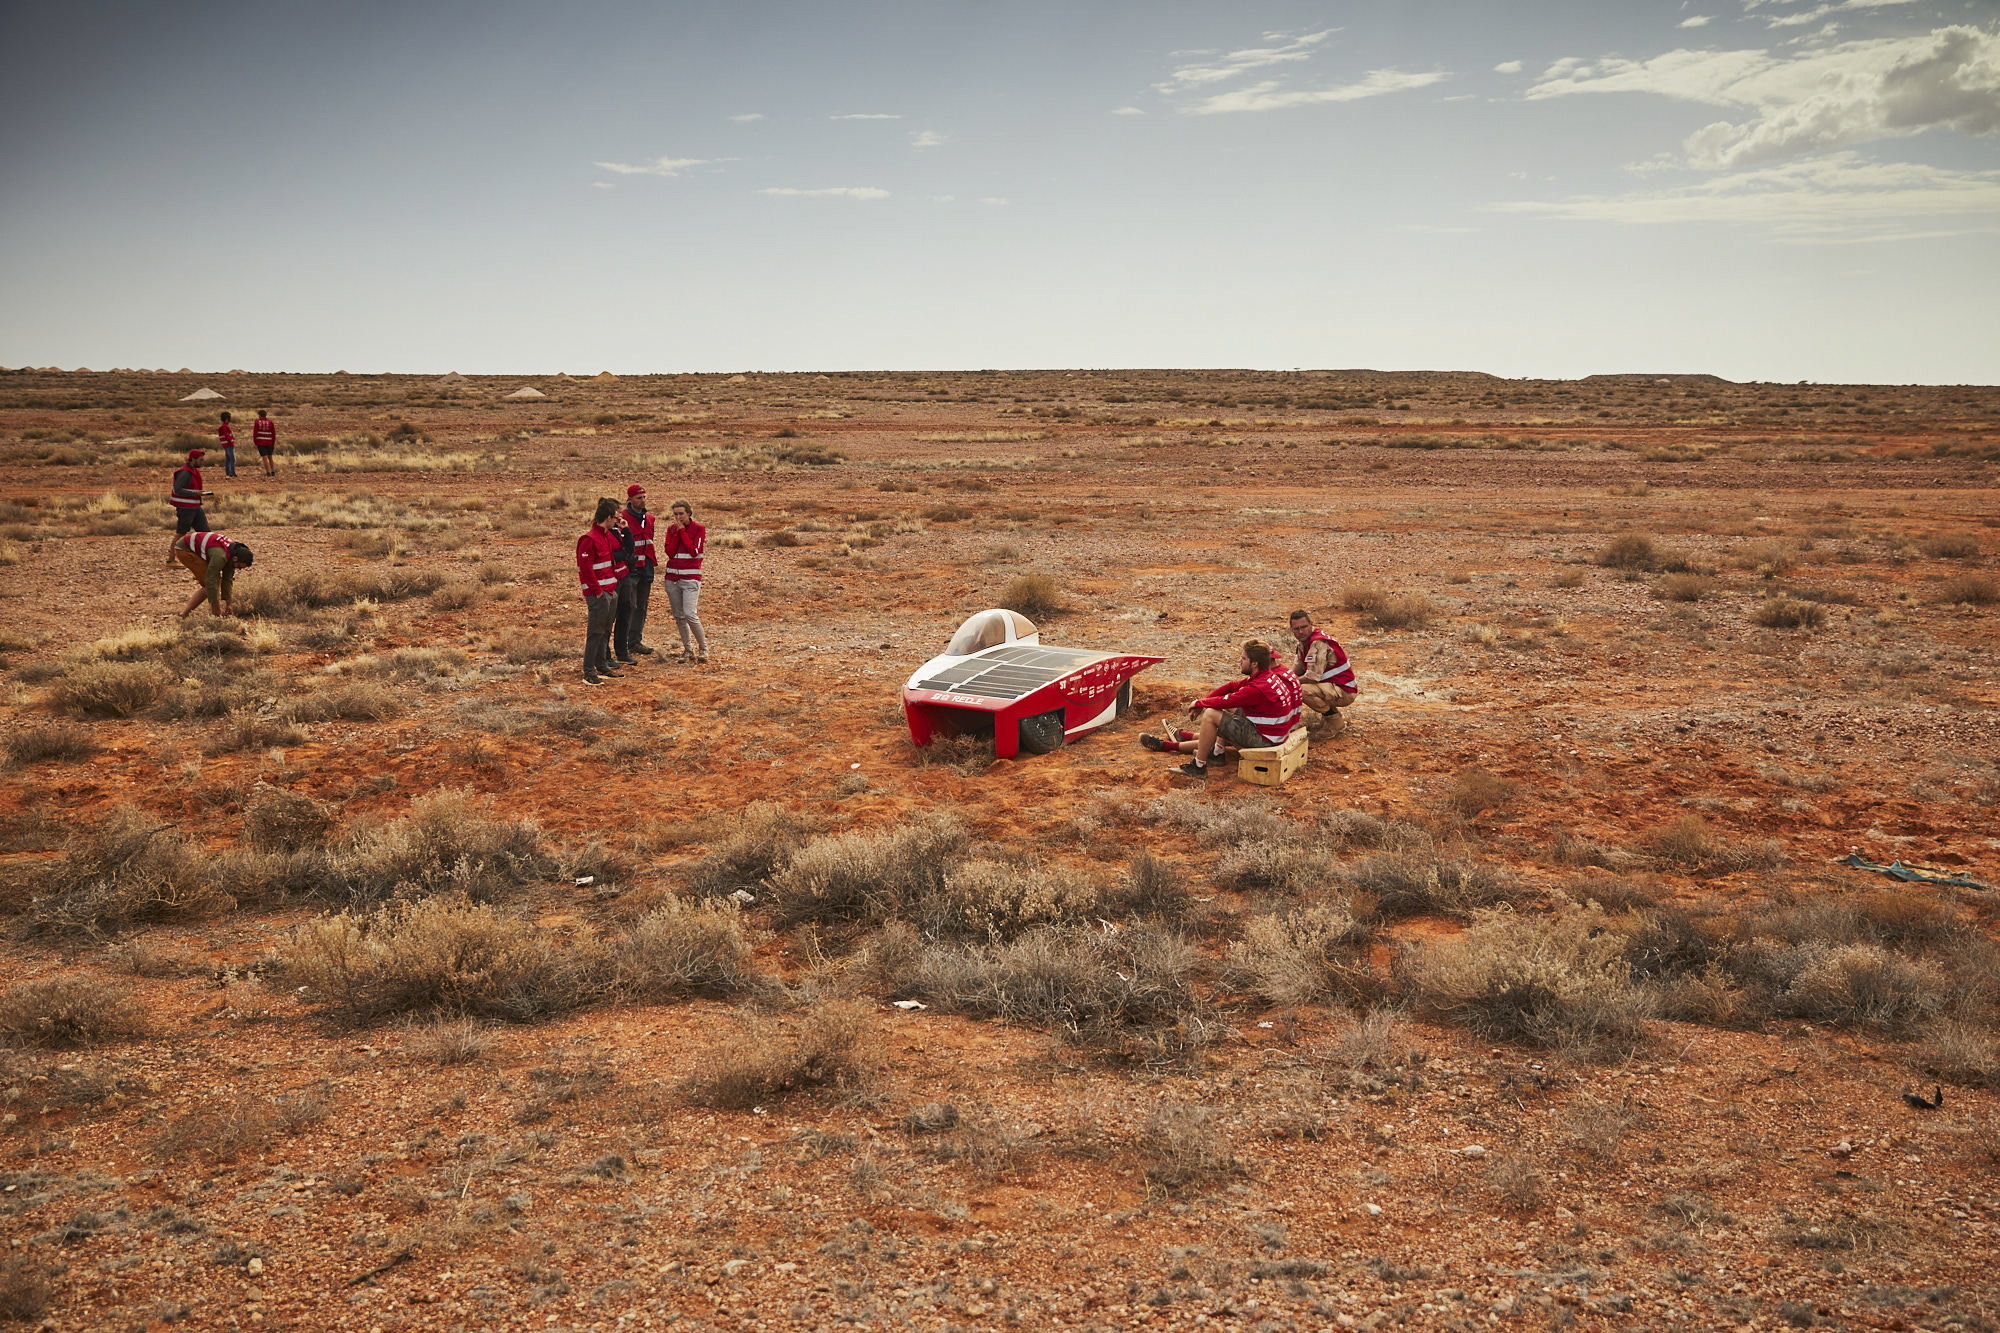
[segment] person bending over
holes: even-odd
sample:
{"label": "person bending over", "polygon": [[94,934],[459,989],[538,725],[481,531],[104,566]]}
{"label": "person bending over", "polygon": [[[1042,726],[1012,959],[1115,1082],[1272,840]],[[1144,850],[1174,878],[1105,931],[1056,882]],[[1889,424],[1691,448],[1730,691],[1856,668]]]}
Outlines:
{"label": "person bending over", "polygon": [[254,555],[248,545],[214,532],[201,531],[182,534],[175,539],[174,552],[177,561],[193,575],[200,586],[179,615],[183,618],[193,613],[206,599],[214,616],[232,615],[233,576],[237,569],[251,567]]}
{"label": "person bending over", "polygon": [[1299,682],[1290,670],[1276,661],[1270,644],[1253,638],[1241,646],[1238,667],[1243,678],[1222,685],[1187,707],[1196,729],[1165,738],[1149,734],[1140,738],[1147,749],[1190,755],[1189,762],[1174,770],[1187,777],[1206,778],[1210,761],[1229,748],[1255,748],[1283,744],[1299,720],[1301,701]]}
{"label": "person bending over", "polygon": [[1347,707],[1358,697],[1359,686],[1344,647],[1317,626],[1307,610],[1294,610],[1289,617],[1290,632],[1299,645],[1298,661],[1293,670],[1300,684],[1307,726],[1315,726],[1327,718],[1335,722],[1337,731],[1345,724],[1338,711]]}

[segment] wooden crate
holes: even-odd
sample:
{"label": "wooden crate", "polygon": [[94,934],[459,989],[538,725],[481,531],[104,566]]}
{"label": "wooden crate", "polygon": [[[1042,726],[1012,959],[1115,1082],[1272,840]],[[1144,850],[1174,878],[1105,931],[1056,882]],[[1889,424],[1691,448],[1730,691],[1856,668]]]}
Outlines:
{"label": "wooden crate", "polygon": [[1278,785],[1288,780],[1305,765],[1308,755],[1308,732],[1302,726],[1292,731],[1283,744],[1269,747],[1239,749],[1238,775],[1242,780],[1261,785]]}

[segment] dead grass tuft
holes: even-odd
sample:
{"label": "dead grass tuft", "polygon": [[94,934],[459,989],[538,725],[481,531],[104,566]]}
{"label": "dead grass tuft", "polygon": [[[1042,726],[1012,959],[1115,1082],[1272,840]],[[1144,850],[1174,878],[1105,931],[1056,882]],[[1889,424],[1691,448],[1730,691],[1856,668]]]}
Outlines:
{"label": "dead grass tuft", "polygon": [[1701,602],[1712,598],[1719,589],[1716,579],[1705,575],[1689,573],[1666,574],[1654,587],[1655,595],[1664,600],[1683,603]]}
{"label": "dead grass tuft", "polygon": [[1919,548],[1925,556],[1940,559],[1977,559],[1981,552],[1979,541],[1973,534],[1962,532],[1941,532],[1928,535],[1919,544]]}
{"label": "dead grass tuft", "polygon": [[1423,592],[1403,592],[1391,593],[1376,587],[1364,585],[1349,585],[1341,590],[1340,603],[1345,609],[1359,613],[1363,624],[1380,629],[1422,628],[1429,625],[1440,613],[1440,608]]}
{"label": "dead grass tuft", "polygon": [[1464,819],[1472,819],[1482,814],[1504,808],[1518,793],[1520,785],[1481,769],[1472,769],[1456,777],[1440,798],[1440,804],[1446,809]]}
{"label": "dead grass tuft", "polygon": [[1937,587],[1936,600],[1945,605],[1990,606],[2000,602],[2000,582],[1984,574],[1966,573],[1946,580]]}
{"label": "dead grass tuft", "polygon": [[1028,573],[1012,579],[1002,591],[998,603],[1001,607],[1038,620],[1061,615],[1070,609],[1060,585],[1052,576],[1042,573]]}
{"label": "dead grass tuft", "polygon": [[1370,857],[1341,868],[1339,878],[1354,893],[1374,902],[1380,915],[1391,918],[1425,915],[1463,916],[1505,900],[1513,891],[1513,877],[1503,868],[1470,861],[1443,860],[1405,854],[1387,854]]}
{"label": "dead grass tuft", "polygon": [[1783,866],[1788,860],[1780,844],[1773,840],[1735,842],[1718,833],[1696,816],[1689,815],[1641,834],[1636,843],[1637,849],[1663,867],[1701,876],[1726,874],[1755,869],[1773,869]]}
{"label": "dead grass tuft", "polygon": [[201,859],[172,825],[129,806],[115,807],[95,827],[77,832],[67,843],[64,856],[46,867],[40,885],[46,891],[29,905],[26,924],[29,934],[99,935],[117,932],[136,922],[203,917],[230,908],[234,902],[208,879]]}
{"label": "dead grass tuft", "polygon": [[279,1138],[320,1123],[331,1114],[332,1106],[324,1091],[316,1088],[274,1099],[246,1091],[216,1097],[170,1123],[149,1145],[155,1159],[170,1161],[199,1157],[213,1164],[226,1164],[264,1149]]}
{"label": "dead grass tuft", "polygon": [[334,825],[333,812],[327,805],[301,793],[259,782],[245,806],[243,817],[245,840],[253,848],[270,851],[295,852],[324,844]]}
{"label": "dead grass tuft", "polygon": [[88,973],[69,973],[14,984],[0,995],[0,1039],[11,1045],[67,1049],[143,1035],[146,1028],[143,1011],[126,984]]}
{"label": "dead grass tuft", "polygon": [[875,1024],[866,1004],[832,999],[805,1009],[789,1033],[776,1024],[754,1020],[744,1033],[709,1050],[681,1087],[692,1103],[722,1109],[747,1110],[804,1092],[854,1090],[864,1083],[870,1066],[865,1055]]}
{"label": "dead grass tuft", "polygon": [[1652,539],[1644,534],[1624,533],[1613,538],[1597,554],[1594,561],[1602,567],[1644,571],[1653,569],[1659,561],[1659,553]]}
{"label": "dead grass tuft", "polygon": [[768,888],[780,923],[788,926],[810,921],[832,924],[867,925],[910,916],[935,907],[944,894],[946,880],[969,842],[965,828],[950,816],[931,816],[923,821],[881,833],[847,833],[817,839],[799,851],[789,864],[769,877]]}
{"label": "dead grass tuft", "polygon": [[762,895],[766,879],[789,866],[817,824],[808,816],[771,802],[757,801],[734,817],[735,830],[707,855],[693,863],[686,873],[688,890],[700,896],[724,896],[740,890]]}
{"label": "dead grass tuft", "polygon": [[10,1255],[0,1259],[0,1320],[28,1324],[38,1321],[48,1312],[55,1300],[54,1272],[31,1257]]}
{"label": "dead grass tuft", "polygon": [[159,702],[176,683],[175,674],[157,662],[92,661],[80,663],[68,669],[52,683],[50,702],[54,708],[86,717],[107,718],[128,718]]}
{"label": "dead grass tuft", "polygon": [[1825,622],[1827,615],[1825,605],[1816,602],[1781,596],[1768,599],[1752,614],[1756,623],[1769,628],[1790,629],[1819,629]]}
{"label": "dead grass tuft", "polygon": [[1211,1107],[1164,1106],[1151,1113],[1141,1130],[1138,1143],[1143,1175],[1150,1187],[1169,1193],[1178,1193],[1247,1174],[1247,1168],[1220,1129],[1216,1112]]}
{"label": "dead grass tuft", "polygon": [[658,1001],[694,995],[725,996],[740,992],[750,984],[753,947],[737,905],[723,898],[696,902],[670,897],[638,920],[627,935],[612,944],[609,973],[620,992],[634,997]]}
{"label": "dead grass tuft", "polygon": [[67,723],[51,723],[31,724],[9,734],[5,742],[6,753],[15,764],[24,765],[53,760],[71,762],[88,758],[99,752],[99,745],[86,729]]}
{"label": "dead grass tuft", "polygon": [[331,721],[358,721],[379,722],[399,716],[405,708],[396,691],[386,686],[370,682],[357,682],[319,691],[286,701],[281,711],[286,720],[296,723],[315,723]]}
{"label": "dead grass tuft", "polygon": [[1623,954],[1624,939],[1608,930],[1602,912],[1572,906],[1545,917],[1484,910],[1462,935],[1436,943],[1407,961],[1415,996],[1426,1011],[1490,1039],[1500,1039],[1592,1058],[1616,1058],[1631,1053],[1643,1040],[1644,995],[1633,985]]}
{"label": "dead grass tuft", "polygon": [[1255,994],[1272,1003],[1297,1006],[1337,997],[1357,1004],[1378,999],[1386,988],[1361,953],[1372,932],[1342,902],[1326,902],[1253,918],[1246,927],[1243,939],[1231,945],[1227,956],[1230,968]]}

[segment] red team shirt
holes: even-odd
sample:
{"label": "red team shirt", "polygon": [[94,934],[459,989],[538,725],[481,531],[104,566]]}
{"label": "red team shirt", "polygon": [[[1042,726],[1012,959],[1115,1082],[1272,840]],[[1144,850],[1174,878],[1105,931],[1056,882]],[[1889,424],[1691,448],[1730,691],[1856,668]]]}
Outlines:
{"label": "red team shirt", "polygon": [[703,551],[705,546],[705,527],[698,523],[691,523],[684,527],[668,526],[660,540],[667,557],[663,569],[664,578],[675,581],[700,581]]}
{"label": "red team shirt", "polygon": [[253,422],[253,443],[260,449],[269,449],[275,447],[275,422],[267,418],[259,418]]}
{"label": "red team shirt", "polygon": [[1202,708],[1239,709],[1265,740],[1275,745],[1285,740],[1299,719],[1302,696],[1298,680],[1290,670],[1278,663],[1247,678],[1226,684],[1198,702]]}

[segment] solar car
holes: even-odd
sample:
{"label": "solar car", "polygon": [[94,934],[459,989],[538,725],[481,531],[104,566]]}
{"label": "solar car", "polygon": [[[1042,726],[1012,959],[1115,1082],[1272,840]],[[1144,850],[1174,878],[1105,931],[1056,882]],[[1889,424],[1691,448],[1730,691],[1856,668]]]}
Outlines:
{"label": "solar car", "polygon": [[908,679],[903,692],[905,714],[913,743],[926,747],[935,737],[962,734],[992,735],[998,757],[1049,753],[1074,738],[1112,721],[1130,706],[1132,676],[1163,659],[1159,657],[1042,645],[1035,624],[1017,612],[989,608],[970,617],[957,629],[942,654],[925,663]]}

